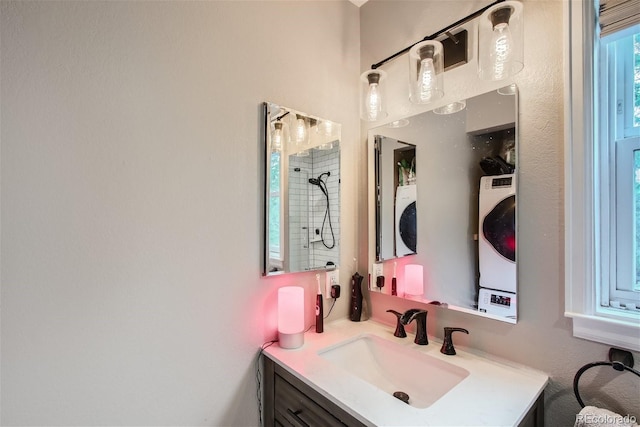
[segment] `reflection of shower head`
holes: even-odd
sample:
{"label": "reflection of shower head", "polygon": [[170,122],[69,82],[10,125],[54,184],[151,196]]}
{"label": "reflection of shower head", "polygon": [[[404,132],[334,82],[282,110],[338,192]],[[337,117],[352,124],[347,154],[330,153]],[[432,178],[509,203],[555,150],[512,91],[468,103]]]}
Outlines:
{"label": "reflection of shower head", "polygon": [[[335,246],[335,237],[332,226],[331,222],[330,209],[330,203],[327,185],[323,177],[330,177],[330,170],[321,174],[316,178],[309,178],[308,181],[311,185],[315,185],[321,190],[325,197],[326,201],[326,207],[324,217],[320,231],[321,240],[324,246],[328,249],[333,249]],[[331,245],[327,244],[324,236],[325,224],[328,220],[329,229],[331,233],[332,241]]]}
{"label": "reflection of shower head", "polygon": [[323,179],[323,176],[330,176],[330,171],[328,171],[321,174],[316,178],[309,178],[308,181],[311,184],[319,187],[320,189],[325,195],[328,199],[327,187],[326,189],[326,183]]}
{"label": "reflection of shower head", "polygon": [[316,178],[309,178],[308,182],[313,185],[320,186],[322,189],[322,185],[323,183],[326,187],[326,184],[323,179],[323,175],[329,177],[330,175],[330,171],[328,171],[321,174]]}

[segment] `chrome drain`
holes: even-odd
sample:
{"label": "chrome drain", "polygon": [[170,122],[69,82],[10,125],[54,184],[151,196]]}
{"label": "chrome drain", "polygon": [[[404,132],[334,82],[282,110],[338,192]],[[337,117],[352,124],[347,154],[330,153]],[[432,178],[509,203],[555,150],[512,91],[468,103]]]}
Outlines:
{"label": "chrome drain", "polygon": [[397,391],[393,393],[393,396],[407,404],[409,403],[409,395],[401,391]]}

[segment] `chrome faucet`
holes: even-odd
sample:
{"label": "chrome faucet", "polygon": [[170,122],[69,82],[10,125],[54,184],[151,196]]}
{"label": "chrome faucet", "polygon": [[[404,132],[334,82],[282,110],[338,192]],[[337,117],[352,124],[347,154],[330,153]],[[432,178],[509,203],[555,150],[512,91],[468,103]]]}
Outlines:
{"label": "chrome faucet", "polygon": [[427,316],[428,312],[426,310],[416,309],[408,309],[405,313],[401,315],[399,319],[402,324],[405,325],[409,324],[411,321],[416,320],[416,334],[414,342],[419,345],[428,345],[428,341],[426,324]]}

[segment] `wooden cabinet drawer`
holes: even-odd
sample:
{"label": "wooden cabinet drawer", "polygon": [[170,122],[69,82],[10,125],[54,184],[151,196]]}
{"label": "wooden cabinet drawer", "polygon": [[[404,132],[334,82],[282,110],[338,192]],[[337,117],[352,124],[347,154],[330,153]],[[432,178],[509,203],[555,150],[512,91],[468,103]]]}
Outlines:
{"label": "wooden cabinet drawer", "polygon": [[292,427],[304,427],[308,425],[312,427],[336,426],[359,427],[365,427],[362,423],[305,383],[268,357],[263,357],[264,364],[263,389],[264,394],[263,419],[265,427],[279,426]]}
{"label": "wooden cabinet drawer", "polygon": [[346,426],[330,413],[317,404],[299,390],[286,381],[281,376],[275,375],[275,418],[284,425],[301,426],[313,426],[342,427]]}

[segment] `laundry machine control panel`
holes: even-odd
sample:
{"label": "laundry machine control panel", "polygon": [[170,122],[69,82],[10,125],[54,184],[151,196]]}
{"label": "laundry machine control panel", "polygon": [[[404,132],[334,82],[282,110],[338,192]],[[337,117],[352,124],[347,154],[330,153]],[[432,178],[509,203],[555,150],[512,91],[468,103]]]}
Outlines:
{"label": "laundry machine control panel", "polygon": [[481,288],[479,292],[478,305],[478,311],[506,317],[516,318],[516,294],[489,289]]}

